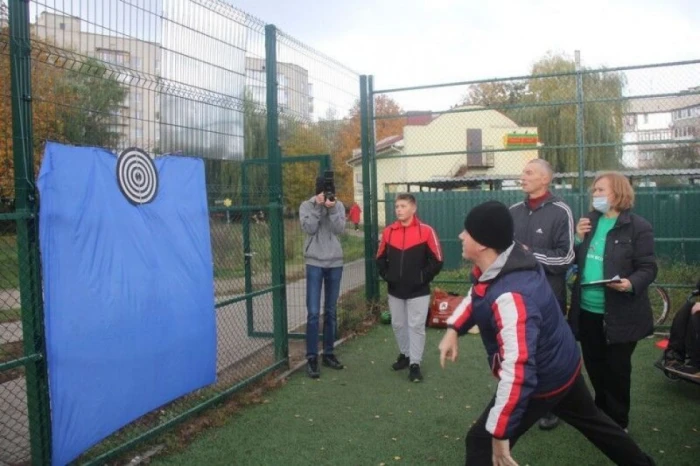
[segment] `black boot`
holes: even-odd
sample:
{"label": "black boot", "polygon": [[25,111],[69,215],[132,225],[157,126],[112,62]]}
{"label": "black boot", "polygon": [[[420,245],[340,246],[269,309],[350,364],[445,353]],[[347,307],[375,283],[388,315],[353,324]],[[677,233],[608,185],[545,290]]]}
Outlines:
{"label": "black boot", "polygon": [[307,360],[307,374],[310,378],[315,379],[319,378],[320,374],[320,372],[318,366],[318,362],[316,357],[312,357]]}
{"label": "black boot", "polygon": [[559,418],[551,413],[549,413],[539,420],[539,428],[543,430],[551,430],[555,428],[559,425]]}
{"label": "black boot", "polygon": [[423,377],[420,369],[420,365],[418,364],[412,364],[410,365],[409,374],[409,380],[412,382],[419,382],[423,380]]}
{"label": "black boot", "polygon": [[329,354],[331,355],[324,355],[322,361],[323,361],[323,365],[337,370],[343,369],[344,367],[333,354]]}
{"label": "black boot", "polygon": [[396,371],[405,369],[409,367],[410,360],[406,355],[402,354],[400,354],[397,359],[395,363],[392,364],[392,368]]}

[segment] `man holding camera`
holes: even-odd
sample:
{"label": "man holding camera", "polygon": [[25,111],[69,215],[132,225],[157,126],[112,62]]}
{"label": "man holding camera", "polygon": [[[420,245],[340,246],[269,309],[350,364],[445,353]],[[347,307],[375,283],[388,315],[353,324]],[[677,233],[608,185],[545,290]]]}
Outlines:
{"label": "man holding camera", "polygon": [[320,374],[318,363],[318,349],[321,288],[325,289],[324,301],[323,350],[323,365],[335,369],[344,369],[334,354],[334,349],[336,322],[336,307],[339,294],[343,268],[343,251],[338,236],[344,232],[346,219],[344,205],[335,198],[335,189],[332,172],[326,172],[325,176],[316,178],[315,195],[300,204],[299,214],[302,229],[307,235],[304,246],[304,253],[306,268],[306,294],[307,316],[306,339],[307,375],[312,378],[318,378]]}

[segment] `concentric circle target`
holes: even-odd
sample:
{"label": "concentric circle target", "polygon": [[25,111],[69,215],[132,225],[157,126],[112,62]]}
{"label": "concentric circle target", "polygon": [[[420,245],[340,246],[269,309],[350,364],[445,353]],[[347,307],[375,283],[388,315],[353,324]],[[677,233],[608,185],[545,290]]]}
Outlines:
{"label": "concentric circle target", "polygon": [[155,198],[158,187],[158,175],[152,158],[143,150],[136,148],[128,148],[119,155],[117,162],[117,179],[120,189],[129,202],[135,205],[145,204],[150,202]]}

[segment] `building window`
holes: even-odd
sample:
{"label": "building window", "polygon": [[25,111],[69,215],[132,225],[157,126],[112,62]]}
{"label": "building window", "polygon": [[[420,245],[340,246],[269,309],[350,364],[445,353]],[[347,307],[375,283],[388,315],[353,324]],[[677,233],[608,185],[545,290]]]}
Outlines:
{"label": "building window", "polygon": [[60,22],[59,27],[61,30],[65,30],[65,23],[61,23]]}
{"label": "building window", "polygon": [[694,129],[695,128],[687,126],[689,127],[679,127],[674,129],[674,137],[677,138],[689,138],[694,136]]}
{"label": "building window", "polygon": [[129,63],[129,55],[126,53],[117,51],[109,50],[100,50],[99,53],[99,58],[104,62],[120,66],[124,66]]}

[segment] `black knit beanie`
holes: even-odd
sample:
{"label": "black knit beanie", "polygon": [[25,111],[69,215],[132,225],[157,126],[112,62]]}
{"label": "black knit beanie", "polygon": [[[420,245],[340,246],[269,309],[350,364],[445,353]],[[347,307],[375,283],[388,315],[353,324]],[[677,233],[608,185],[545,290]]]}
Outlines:
{"label": "black knit beanie", "polygon": [[503,203],[496,201],[489,201],[476,206],[472,209],[465,218],[464,225],[465,229],[474,240],[482,245],[496,250],[501,252],[509,248],[513,242],[514,232],[513,220],[509,210]]}

